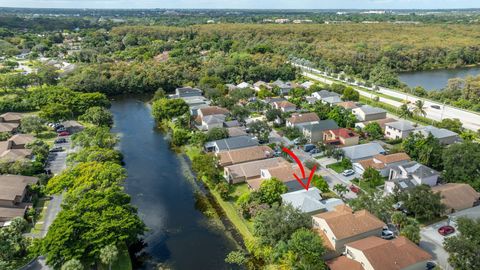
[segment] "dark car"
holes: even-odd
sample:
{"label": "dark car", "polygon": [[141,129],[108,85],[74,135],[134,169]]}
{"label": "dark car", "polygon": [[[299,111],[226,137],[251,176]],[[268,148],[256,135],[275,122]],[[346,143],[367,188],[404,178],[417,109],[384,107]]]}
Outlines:
{"label": "dark car", "polygon": [[309,152],[314,149],[316,148],[316,146],[312,144],[305,144],[303,148],[303,149],[305,152]]}
{"label": "dark car", "polygon": [[61,138],[56,140],[53,142],[56,144],[66,143],[68,141],[64,138]]}
{"label": "dark car", "polygon": [[68,136],[71,134],[67,131],[62,131],[64,132],[61,132],[57,135],[60,136]]}
{"label": "dark car", "polygon": [[431,270],[435,268],[436,267],[436,263],[432,261],[430,261],[426,263],[426,268],[427,270]]}
{"label": "dark car", "polygon": [[442,108],[438,105],[431,105],[431,108],[438,109],[438,110]]}
{"label": "dark car", "polygon": [[438,229],[438,233],[442,235],[442,236],[446,236],[451,234],[455,232],[455,228],[451,226],[447,225],[445,226],[443,226]]}
{"label": "dark car", "polygon": [[54,153],[57,152],[61,152],[65,150],[61,147],[55,147],[53,148],[48,152]]}
{"label": "dark car", "polygon": [[57,134],[58,133],[62,132],[67,131],[66,128],[62,127],[56,130]]}

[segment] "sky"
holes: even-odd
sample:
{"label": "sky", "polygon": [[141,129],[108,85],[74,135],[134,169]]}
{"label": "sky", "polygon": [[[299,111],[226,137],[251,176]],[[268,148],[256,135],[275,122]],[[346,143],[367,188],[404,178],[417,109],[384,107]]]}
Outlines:
{"label": "sky", "polygon": [[480,0],[0,0],[0,7],[27,7],[50,8],[122,8],[126,9],[133,8],[201,8],[207,9],[216,8],[249,9],[442,9],[465,8],[480,8]]}

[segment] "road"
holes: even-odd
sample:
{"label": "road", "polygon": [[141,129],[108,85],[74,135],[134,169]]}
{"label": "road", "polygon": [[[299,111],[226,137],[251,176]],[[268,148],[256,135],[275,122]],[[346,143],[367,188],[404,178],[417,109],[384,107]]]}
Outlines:
{"label": "road", "polygon": [[449,265],[448,260],[449,255],[447,251],[443,247],[443,241],[445,237],[440,235],[437,230],[440,226],[447,225],[447,221],[443,221],[438,223],[422,228],[420,234],[421,235],[420,246],[422,248],[431,254],[433,258],[437,263],[443,270],[453,270],[453,268]]}
{"label": "road", "polygon": [[48,205],[47,209],[46,210],[44,222],[42,226],[42,228],[40,232],[40,236],[41,238],[45,237],[48,231],[48,229],[53,222],[57,215],[60,211],[61,209],[61,205],[63,198],[63,194],[59,194],[61,195],[56,195],[52,196],[52,199]]}
{"label": "road", "polygon": [[[414,104],[418,100],[423,100],[425,105],[424,109],[426,113],[427,118],[437,121],[448,118],[458,118],[462,123],[464,128],[475,131],[480,130],[480,114],[479,114],[429,100],[420,98],[406,93],[383,87],[380,87],[378,92],[395,98],[399,98],[403,100],[407,100]],[[328,79],[324,73],[319,70],[292,63],[294,66],[302,68],[303,70],[307,70],[310,72],[303,72],[303,75],[310,78],[327,84],[331,84],[335,82],[333,79]],[[363,96],[371,98],[373,94],[366,91],[362,90],[355,84],[343,81],[343,83],[349,84],[357,90]],[[380,96],[380,101],[397,107],[403,104],[397,101],[381,97]],[[432,105],[439,106],[440,109],[432,108]],[[314,74],[319,74],[319,76]]]}

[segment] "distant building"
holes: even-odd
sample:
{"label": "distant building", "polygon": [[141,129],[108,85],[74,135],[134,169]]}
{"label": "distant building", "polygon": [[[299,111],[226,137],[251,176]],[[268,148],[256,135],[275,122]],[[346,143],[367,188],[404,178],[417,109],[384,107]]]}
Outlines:
{"label": "distant building", "polygon": [[224,139],[208,142],[204,145],[206,151],[208,152],[212,152],[212,151],[217,153],[221,151],[228,151],[236,149],[244,148],[248,147],[257,146],[258,144],[258,140],[254,139],[253,137],[247,136],[239,136],[237,137],[236,137]]}
{"label": "distant building", "polygon": [[363,144],[352,146],[342,148],[343,154],[344,152],[344,157],[349,158],[352,162],[356,162],[361,160],[368,159],[372,158],[380,154],[384,154],[386,153],[384,149],[380,144],[375,142],[370,142],[372,143]]}
{"label": "distant building", "polygon": [[452,144],[461,140],[458,134],[452,131],[446,129],[434,127],[432,126],[423,126],[425,127],[420,127],[414,132],[417,132],[421,134],[427,138],[430,134],[434,137],[438,139],[441,144],[446,145]]}
{"label": "distant building", "polygon": [[326,120],[323,120],[316,123],[308,123],[299,125],[299,129],[303,132],[302,133],[309,143],[314,143],[321,142],[323,139],[323,132],[327,130],[335,129],[339,128],[337,124],[334,120],[330,119]]}
{"label": "distant building", "polygon": [[275,102],[271,105],[276,109],[280,110],[283,112],[292,112],[296,111],[296,105],[288,101],[278,101],[280,102]]}
{"label": "distant building", "polygon": [[385,124],[385,133],[384,133],[386,138],[394,140],[397,139],[403,139],[405,138],[417,128],[408,121],[404,120],[400,120],[400,121],[391,122]]}
{"label": "distant building", "polygon": [[174,97],[179,98],[197,96],[202,96],[202,90],[198,89],[199,88],[185,87],[180,87],[182,88],[178,88],[175,90],[175,94]]}
{"label": "distant building", "polygon": [[379,108],[373,107],[366,105],[363,106],[358,108],[356,108],[352,109],[352,113],[356,116],[359,121],[370,121],[375,120],[382,119],[386,118],[386,114],[387,114],[386,110]]}
{"label": "distant building", "polygon": [[298,127],[299,125],[306,124],[313,124],[317,123],[321,120],[320,119],[316,113],[310,112],[312,113],[296,113],[292,114],[292,116],[286,120],[286,126],[289,127]]}
{"label": "distant building", "polygon": [[336,129],[333,129],[324,131],[323,134],[323,143],[337,146],[342,147],[346,147],[356,145],[360,142],[359,141],[360,136],[351,130],[344,128],[340,128]]}

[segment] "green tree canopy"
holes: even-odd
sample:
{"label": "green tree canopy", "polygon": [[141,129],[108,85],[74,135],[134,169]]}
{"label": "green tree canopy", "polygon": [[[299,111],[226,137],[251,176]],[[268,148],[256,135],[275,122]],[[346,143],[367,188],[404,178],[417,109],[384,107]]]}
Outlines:
{"label": "green tree canopy", "polygon": [[87,109],[84,114],[79,117],[80,120],[99,126],[104,126],[111,127],[113,124],[113,116],[111,112],[107,109],[103,107],[96,106]]}
{"label": "green tree canopy", "polygon": [[470,142],[464,142],[462,143],[454,144],[445,149],[443,153],[443,159],[444,169],[443,176],[446,181],[456,183],[465,183],[469,184],[478,191],[480,191],[480,146],[478,143]]}
{"label": "green tree canopy", "polygon": [[480,237],[478,232],[480,231],[480,219],[475,220],[464,218],[457,219],[457,227],[459,234],[444,239],[444,244],[445,250],[450,254],[448,261],[454,269],[460,269],[464,270],[473,269],[480,269],[480,256],[478,256],[478,252],[480,249]]}
{"label": "green tree canopy", "polygon": [[183,99],[168,99],[165,98],[154,101],[152,105],[152,114],[156,121],[160,121],[164,119],[171,119],[183,115],[189,111],[189,107]]}
{"label": "green tree canopy", "polygon": [[280,196],[288,191],[288,188],[282,182],[275,178],[271,178],[273,179],[264,180],[261,184],[259,189],[259,193],[261,198],[261,202],[264,203],[271,205],[275,203],[279,203],[281,201],[281,197]]}

